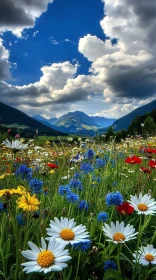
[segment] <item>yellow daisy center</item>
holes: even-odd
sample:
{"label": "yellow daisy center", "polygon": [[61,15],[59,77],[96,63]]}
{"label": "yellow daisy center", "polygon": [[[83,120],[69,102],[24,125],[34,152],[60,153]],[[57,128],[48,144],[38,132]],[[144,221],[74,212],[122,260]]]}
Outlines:
{"label": "yellow daisy center", "polygon": [[115,241],[119,242],[125,240],[125,237],[123,233],[117,232],[113,235],[114,242]]}
{"label": "yellow daisy center", "polygon": [[146,254],[145,257],[146,260],[149,261],[149,262],[154,260],[154,256],[150,254]]}
{"label": "yellow daisy center", "polygon": [[61,238],[67,241],[75,239],[74,238],[74,233],[71,229],[65,228],[61,230],[60,235]]}
{"label": "yellow daisy center", "polygon": [[45,250],[43,251],[38,254],[37,261],[40,266],[44,268],[47,267],[51,266],[54,262],[55,257],[54,256],[52,252],[47,250]]}
{"label": "yellow daisy center", "polygon": [[141,203],[139,204],[138,205],[138,209],[143,212],[147,210],[148,208],[146,204]]}

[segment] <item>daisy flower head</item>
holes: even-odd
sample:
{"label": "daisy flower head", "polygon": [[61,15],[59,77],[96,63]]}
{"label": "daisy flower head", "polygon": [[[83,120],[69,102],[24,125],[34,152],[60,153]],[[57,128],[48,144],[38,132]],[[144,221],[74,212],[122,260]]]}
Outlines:
{"label": "daisy flower head", "polygon": [[46,240],[50,240],[50,238],[53,237],[58,241],[67,245],[68,244],[73,244],[81,242],[85,242],[89,240],[89,235],[87,231],[86,230],[86,226],[81,225],[76,226],[76,222],[74,222],[74,219],[70,219],[61,217],[60,221],[59,219],[55,217],[53,222],[51,219],[50,224],[50,228],[47,228],[47,233],[50,237],[47,237]]}
{"label": "daisy flower head", "polygon": [[135,228],[131,225],[129,223],[126,227],[124,224],[124,222],[119,223],[117,220],[115,225],[112,221],[110,227],[106,222],[102,228],[104,232],[104,234],[110,238],[106,240],[109,241],[111,241],[116,244],[121,243],[123,243],[136,238],[137,232],[135,232]]}
{"label": "daisy flower head", "polygon": [[148,244],[146,247],[143,247],[143,246],[139,248],[138,252],[133,253],[133,255],[135,259],[135,260],[132,261],[134,262],[139,262],[139,264],[147,266],[147,265],[152,264],[156,264],[156,250],[153,246]]}
{"label": "daisy flower head", "polygon": [[61,271],[67,266],[66,262],[70,260],[72,256],[69,256],[69,251],[64,249],[66,245],[61,243],[55,242],[57,241],[53,238],[50,239],[48,246],[43,238],[41,238],[41,243],[42,247],[41,248],[37,247],[34,243],[30,242],[28,242],[29,246],[32,250],[21,251],[22,255],[26,258],[30,260],[30,261],[20,264],[24,267],[23,272],[24,270],[27,274],[33,272],[42,272],[47,273],[53,271]]}
{"label": "daisy flower head", "polygon": [[131,194],[131,199],[128,201],[133,208],[134,206],[134,210],[138,212],[138,214],[150,215],[154,215],[156,212],[156,201],[153,199],[151,199],[151,195],[149,194],[142,195],[142,193],[140,193],[138,197],[137,195],[133,196]]}
{"label": "daisy flower head", "polygon": [[23,143],[17,140],[13,140],[11,143],[7,138],[2,144],[6,146],[5,147],[9,148],[15,151],[20,150],[25,150],[28,146],[28,144],[21,144]]}

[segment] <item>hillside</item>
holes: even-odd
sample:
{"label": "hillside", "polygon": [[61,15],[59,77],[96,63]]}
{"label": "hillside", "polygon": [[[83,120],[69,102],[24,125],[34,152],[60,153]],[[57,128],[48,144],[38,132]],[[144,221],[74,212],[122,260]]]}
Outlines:
{"label": "hillside", "polygon": [[106,127],[114,122],[114,119],[109,119],[102,117],[93,116],[89,116],[86,114],[80,111],[76,111],[74,112],[70,112],[58,118],[53,118],[49,120],[46,119],[41,116],[34,116],[33,118],[38,120],[47,125],[54,128],[54,129],[69,133],[76,134],[94,135],[97,130],[102,127]]}
{"label": "hillside", "polygon": [[38,129],[39,135],[43,135],[45,134],[51,136],[63,135],[64,134],[60,132],[51,128],[32,118],[27,115],[19,110],[0,102],[0,118],[1,124],[6,125],[11,125],[15,127],[21,127],[19,128],[23,130],[22,131],[33,133],[35,133],[36,129]]}
{"label": "hillside", "polygon": [[[152,112],[153,109],[156,109],[156,100],[153,101],[136,109],[131,112],[125,116],[124,116],[121,118],[120,118],[113,123],[112,126],[114,130],[115,131],[119,131],[123,129],[128,129],[128,128],[132,122],[135,118],[135,117],[144,115],[149,113]],[[99,132],[100,133],[106,132],[107,129],[100,129]]]}

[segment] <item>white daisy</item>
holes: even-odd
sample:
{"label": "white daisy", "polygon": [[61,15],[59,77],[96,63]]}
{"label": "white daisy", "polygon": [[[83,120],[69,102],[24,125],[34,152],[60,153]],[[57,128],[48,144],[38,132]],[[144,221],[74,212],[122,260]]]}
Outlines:
{"label": "white daisy", "polygon": [[136,232],[135,234],[135,229],[132,225],[128,224],[126,227],[124,224],[124,222],[119,223],[117,220],[115,225],[112,221],[110,227],[106,222],[102,228],[104,232],[105,235],[109,237],[110,238],[106,240],[109,241],[111,241],[116,244],[119,243],[123,243],[128,241],[132,239],[135,239],[137,234],[139,234]]}
{"label": "white daisy", "polygon": [[27,273],[36,272],[42,272],[47,273],[53,271],[59,271],[64,270],[62,269],[68,266],[65,262],[71,259],[71,256],[69,256],[69,252],[68,250],[64,250],[65,246],[65,244],[59,243],[53,238],[50,239],[48,246],[46,245],[45,240],[41,237],[41,242],[42,248],[37,247],[34,243],[30,242],[28,242],[29,246],[32,250],[21,251],[22,255],[26,258],[30,260],[30,261],[21,264],[21,265],[26,267],[22,270]]}
{"label": "white daisy", "polygon": [[143,195],[142,194],[141,192],[138,197],[137,195],[133,196],[131,194],[131,200],[127,201],[131,204],[130,205],[134,207],[134,210],[138,212],[138,214],[150,215],[154,215],[156,212],[156,201],[153,199],[151,199],[151,195],[147,194]]}
{"label": "white daisy", "polygon": [[143,247],[143,246],[139,248],[138,252],[133,253],[133,256],[135,257],[135,261],[134,259],[133,262],[140,262],[138,263],[146,266],[150,264],[156,264],[156,250],[153,246],[148,244],[147,247]]}
{"label": "white daisy", "polygon": [[7,138],[4,142],[3,140],[3,144],[8,148],[15,150],[22,150],[23,148],[23,150],[27,148],[28,144],[21,144],[23,143],[17,140],[13,140],[11,143]]}
{"label": "white daisy", "polygon": [[77,226],[76,227],[76,222],[74,222],[74,219],[70,219],[61,217],[60,221],[59,219],[55,217],[53,222],[51,219],[50,224],[50,228],[47,228],[47,233],[50,237],[47,237],[46,240],[50,240],[51,237],[57,238],[56,239],[56,240],[62,243],[62,242],[66,244],[74,244],[76,243],[88,241],[88,237],[89,237],[88,233],[86,230],[86,226],[82,226],[81,224]]}

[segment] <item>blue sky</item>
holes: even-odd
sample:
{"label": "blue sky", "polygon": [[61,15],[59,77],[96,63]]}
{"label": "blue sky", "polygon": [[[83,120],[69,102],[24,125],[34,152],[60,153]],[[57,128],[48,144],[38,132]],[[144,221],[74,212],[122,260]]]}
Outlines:
{"label": "blue sky", "polygon": [[12,106],[30,115],[41,115],[48,118],[57,117],[70,111],[83,111],[90,115],[96,115],[111,118],[119,118],[140,106],[148,103],[156,98],[156,68],[155,64],[156,56],[156,37],[154,36],[156,27],[156,0],[149,1],[147,6],[147,1],[123,0],[44,0],[24,0],[20,1],[8,0],[0,0],[0,101]]}
{"label": "blue sky", "polygon": [[[34,28],[26,29],[23,34],[23,38],[18,38],[10,32],[3,33],[4,45],[5,47],[10,50],[10,62],[17,63],[17,68],[13,68],[11,69],[13,80],[9,83],[16,85],[22,85],[37,82],[41,74],[40,67],[50,64],[54,62],[57,63],[70,60],[71,64],[74,58],[79,62],[80,66],[78,70],[77,75],[81,73],[87,74],[91,63],[80,53],[78,51],[78,45],[79,39],[87,34],[96,35],[102,40],[106,40],[102,29],[100,25],[100,21],[103,17],[103,2],[96,0],[82,0],[76,1],[70,0],[66,1],[60,0],[55,0],[54,3],[48,5],[48,10],[37,19]],[[37,30],[38,32],[34,38],[33,35]],[[65,39],[72,41],[67,43]]]}

